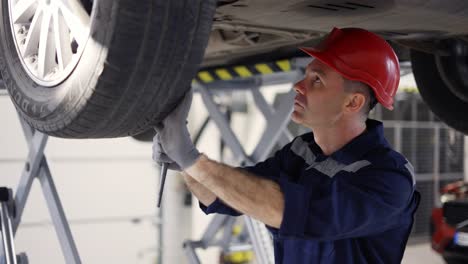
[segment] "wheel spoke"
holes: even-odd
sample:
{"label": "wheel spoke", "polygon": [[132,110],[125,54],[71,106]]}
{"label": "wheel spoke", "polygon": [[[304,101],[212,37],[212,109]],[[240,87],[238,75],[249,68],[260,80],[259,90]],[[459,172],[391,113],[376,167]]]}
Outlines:
{"label": "wheel spoke", "polygon": [[58,8],[54,12],[53,17],[55,37],[55,43],[57,54],[58,65],[60,70],[64,69],[72,59],[71,40],[68,28],[66,26],[65,21],[62,14]]}
{"label": "wheel spoke", "polygon": [[39,6],[36,10],[28,31],[22,51],[23,55],[25,58],[36,53],[37,53],[38,46],[40,37],[42,19],[43,15],[43,11],[42,6]]}
{"label": "wheel spoke", "polygon": [[76,17],[85,24],[89,23],[89,18],[90,16],[85,9],[81,1],[82,0],[61,0],[60,3],[64,5],[63,6],[68,8],[74,15]]}
{"label": "wheel spoke", "polygon": [[36,0],[19,0],[14,6],[12,10],[12,19],[14,24],[23,23],[28,23],[30,18],[32,17],[35,12],[38,5],[38,1]]}
{"label": "wheel spoke", "polygon": [[50,71],[55,65],[55,51],[54,32],[52,29],[52,14],[51,10],[45,10],[43,16],[41,27],[39,46],[38,55],[38,77],[44,78]]}
{"label": "wheel spoke", "polygon": [[64,20],[65,20],[66,24],[70,30],[71,34],[75,39],[79,45],[83,45],[87,38],[89,30],[90,18],[86,11],[83,7],[79,1],[73,0],[70,0],[59,3],[59,7],[62,12]]}

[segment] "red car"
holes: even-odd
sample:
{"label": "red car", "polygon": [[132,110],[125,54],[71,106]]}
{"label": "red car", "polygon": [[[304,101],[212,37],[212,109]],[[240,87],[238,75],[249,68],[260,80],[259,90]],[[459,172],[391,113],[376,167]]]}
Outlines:
{"label": "red car", "polygon": [[466,182],[459,181],[446,185],[441,191],[441,196],[442,208],[433,208],[431,222],[432,248],[443,256],[448,264],[468,263],[468,183]]}

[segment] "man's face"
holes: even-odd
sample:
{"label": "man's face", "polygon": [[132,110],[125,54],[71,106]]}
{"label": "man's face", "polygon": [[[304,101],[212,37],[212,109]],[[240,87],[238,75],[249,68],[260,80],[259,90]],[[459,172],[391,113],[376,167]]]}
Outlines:
{"label": "man's face", "polygon": [[340,74],[328,66],[318,60],[314,60],[307,66],[304,79],[295,84],[294,88],[297,93],[294,104],[294,110],[292,114],[292,121],[310,128],[324,127],[328,127],[332,125],[342,116],[346,95],[344,88],[344,79]]}

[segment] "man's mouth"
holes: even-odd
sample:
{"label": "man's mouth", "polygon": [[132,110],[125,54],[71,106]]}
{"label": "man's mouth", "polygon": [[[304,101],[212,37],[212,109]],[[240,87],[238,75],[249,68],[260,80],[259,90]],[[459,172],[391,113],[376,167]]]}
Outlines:
{"label": "man's mouth", "polygon": [[303,104],[299,99],[296,95],[294,102],[295,107],[296,105],[301,107],[304,108],[305,108]]}

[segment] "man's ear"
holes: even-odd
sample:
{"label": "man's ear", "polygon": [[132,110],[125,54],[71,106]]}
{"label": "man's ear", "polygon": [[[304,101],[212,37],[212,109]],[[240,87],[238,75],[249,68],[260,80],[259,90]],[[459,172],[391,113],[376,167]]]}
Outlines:
{"label": "man's ear", "polygon": [[366,98],[364,94],[360,93],[350,93],[347,98],[345,104],[345,111],[348,112],[353,113],[361,111],[361,110],[364,106],[366,101]]}

